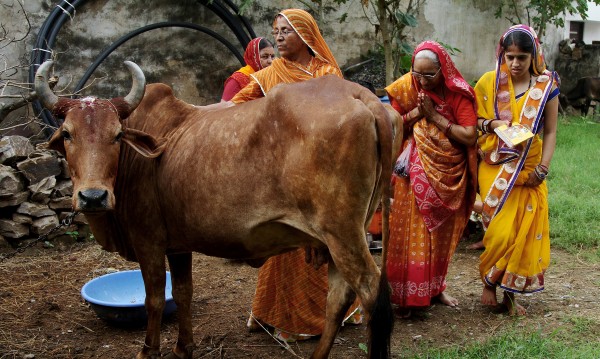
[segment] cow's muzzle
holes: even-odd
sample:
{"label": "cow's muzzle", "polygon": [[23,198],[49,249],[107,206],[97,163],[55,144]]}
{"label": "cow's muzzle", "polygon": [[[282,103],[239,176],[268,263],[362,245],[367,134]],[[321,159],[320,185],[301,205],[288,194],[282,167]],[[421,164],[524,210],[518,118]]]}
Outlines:
{"label": "cow's muzzle", "polygon": [[100,211],[109,209],[108,202],[108,191],[100,189],[87,189],[78,192],[77,196],[78,206],[78,210],[83,211]]}

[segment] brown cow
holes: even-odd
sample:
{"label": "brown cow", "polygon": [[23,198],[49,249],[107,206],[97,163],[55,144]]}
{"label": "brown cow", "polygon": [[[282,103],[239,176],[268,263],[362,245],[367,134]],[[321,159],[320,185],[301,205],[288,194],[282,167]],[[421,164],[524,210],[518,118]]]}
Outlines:
{"label": "brown cow", "polygon": [[[325,329],[312,357],[323,358],[328,356],[345,312],[357,294],[369,318],[369,357],[388,358],[393,318],[385,273],[381,274],[369,252],[364,233],[381,198],[388,199],[392,165],[392,123],[399,120],[379,102],[378,98],[360,86],[334,77],[326,77],[274,89],[264,98],[229,108],[212,111],[188,104],[174,97],[171,88],[163,84],[151,84],[146,89],[142,71],[133,63],[127,62],[134,79],[132,90],[126,97],[104,100],[91,97],[79,100],[60,99],[50,91],[46,81],[51,62],[41,64],[36,77],[36,90],[45,106],[65,121],[49,141],[49,147],[65,153],[74,185],[73,207],[86,215],[95,237],[105,249],[118,252],[127,259],[139,262],[147,294],[145,305],[149,315],[145,343],[137,358],[160,357],[160,325],[164,302],[166,255],[172,276],[173,295],[178,309],[179,337],[170,357],[191,358],[194,346],[191,321],[192,278],[191,271],[192,252],[262,263],[267,257],[300,247],[329,252],[329,288]],[[384,219],[389,215],[389,200],[384,200]]]}

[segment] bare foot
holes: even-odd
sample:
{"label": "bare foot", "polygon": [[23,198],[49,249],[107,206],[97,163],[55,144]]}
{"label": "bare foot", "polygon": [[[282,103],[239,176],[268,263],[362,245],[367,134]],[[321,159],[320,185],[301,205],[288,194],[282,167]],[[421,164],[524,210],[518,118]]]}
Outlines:
{"label": "bare foot", "polygon": [[526,310],[522,305],[518,304],[515,298],[514,293],[504,291],[504,296],[502,304],[507,308],[507,309],[509,316],[522,316],[526,315]]}
{"label": "bare foot", "polygon": [[412,312],[410,309],[406,308],[396,308],[395,311],[396,316],[399,318],[403,319],[407,319],[411,317],[412,313]]}
{"label": "bare foot", "polygon": [[483,240],[481,240],[466,247],[467,249],[474,250],[478,250],[485,249],[485,247],[483,243]]}
{"label": "bare foot", "polygon": [[496,295],[496,287],[492,287],[485,285],[484,286],[481,299],[481,303],[485,305],[492,306],[496,306],[499,304],[498,303]]}
{"label": "bare foot", "polygon": [[449,295],[444,292],[443,292],[438,295],[439,296],[434,297],[434,299],[448,306],[452,307],[456,307],[459,303],[459,301],[455,298]]}

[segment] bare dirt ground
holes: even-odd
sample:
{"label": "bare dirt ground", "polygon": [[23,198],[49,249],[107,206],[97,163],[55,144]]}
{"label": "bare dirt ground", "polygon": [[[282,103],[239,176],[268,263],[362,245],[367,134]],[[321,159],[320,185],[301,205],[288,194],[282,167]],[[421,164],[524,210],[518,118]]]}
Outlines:
{"label": "bare dirt ground", "polygon": [[[102,250],[97,244],[91,242],[60,249],[44,249],[39,245],[0,263],[0,358],[133,358],[143,343],[145,328],[121,328],[112,326],[100,320],[80,296],[80,289],[88,281],[113,269],[121,270],[138,268],[135,263],[126,262],[116,255]],[[585,263],[576,256],[554,249],[552,263],[547,275],[546,291],[521,298],[529,313],[526,317],[515,319],[502,314],[495,314],[478,303],[481,287],[477,270],[479,251],[465,249],[468,242],[461,242],[453,260],[448,277],[448,292],[461,301],[458,310],[437,304],[409,319],[397,319],[392,339],[392,351],[394,358],[417,353],[420,348],[458,346],[485,340],[509,328],[526,328],[548,332],[574,325],[574,318],[585,318],[600,324],[600,265]],[[258,269],[221,259],[194,254],[194,274],[193,325],[196,344],[195,358],[308,358],[317,340],[311,340],[291,345],[291,350],[286,350],[265,332],[249,333],[245,328]],[[330,358],[365,358],[358,344],[366,342],[365,325],[342,327]],[[177,332],[176,320],[172,317],[163,324],[161,340],[164,354],[174,345]],[[0,248],[5,253],[11,248]],[[373,254],[378,261],[381,255]]]}

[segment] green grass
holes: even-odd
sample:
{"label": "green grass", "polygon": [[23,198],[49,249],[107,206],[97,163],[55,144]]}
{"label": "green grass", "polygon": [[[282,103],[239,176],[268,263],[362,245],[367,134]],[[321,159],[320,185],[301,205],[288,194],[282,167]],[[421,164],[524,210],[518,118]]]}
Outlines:
{"label": "green grass", "polygon": [[512,328],[482,343],[476,342],[463,347],[457,346],[444,349],[427,347],[423,344],[417,348],[417,354],[414,349],[405,352],[401,357],[405,358],[450,359],[494,359],[517,358],[561,359],[565,358],[592,359],[597,359],[599,356],[597,347],[600,342],[599,335],[597,328],[599,324],[589,319],[577,317],[568,319],[565,328],[557,329],[550,333],[544,333],[538,328],[518,328],[518,323]]}
{"label": "green grass", "polygon": [[559,117],[557,143],[552,162],[548,183],[549,189],[550,233],[553,246],[562,248],[572,253],[582,251],[590,259],[594,261],[600,260],[600,123],[590,118],[574,116]]}

